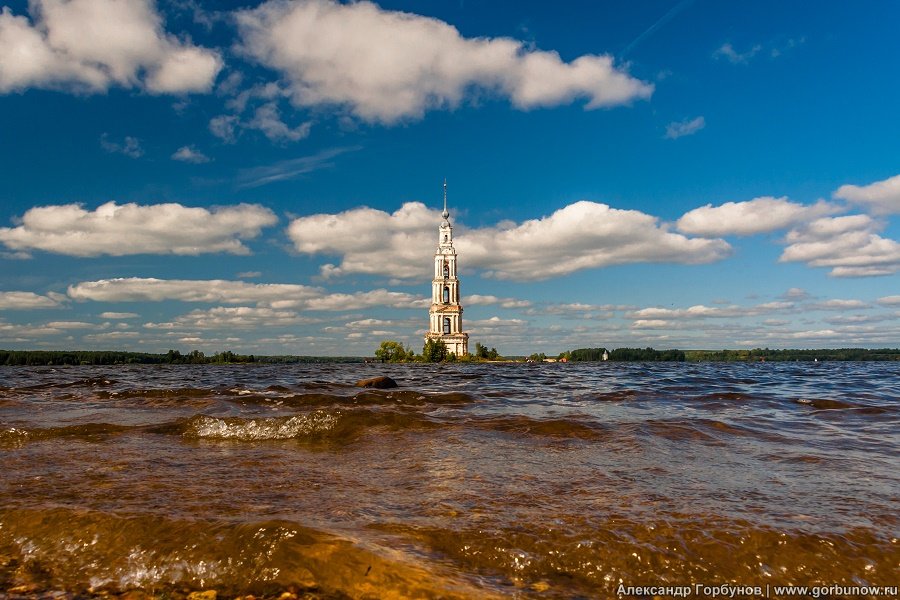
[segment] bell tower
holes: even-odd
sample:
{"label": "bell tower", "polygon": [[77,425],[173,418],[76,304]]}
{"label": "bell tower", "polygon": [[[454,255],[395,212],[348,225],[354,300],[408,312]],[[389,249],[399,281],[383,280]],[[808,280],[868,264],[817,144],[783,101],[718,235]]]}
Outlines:
{"label": "bell tower", "polygon": [[439,232],[438,246],[434,256],[434,276],[432,284],[432,303],[429,311],[430,323],[429,332],[424,339],[438,339],[446,345],[448,352],[460,357],[468,354],[468,334],[463,331],[462,322],[463,307],[460,303],[460,292],[457,268],[457,255],[453,246],[452,229],[449,219],[449,212],[447,208],[447,184],[445,178],[443,186],[443,196],[444,206]]}

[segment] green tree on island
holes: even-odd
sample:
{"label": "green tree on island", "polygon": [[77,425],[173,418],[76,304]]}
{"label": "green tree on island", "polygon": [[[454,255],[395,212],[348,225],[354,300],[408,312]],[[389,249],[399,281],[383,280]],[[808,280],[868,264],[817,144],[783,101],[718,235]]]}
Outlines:
{"label": "green tree on island", "polygon": [[414,357],[414,352],[410,349],[405,349],[401,343],[393,340],[386,340],[381,342],[380,346],[375,352],[375,357],[382,362],[401,362],[407,360],[412,360]]}
{"label": "green tree on island", "polygon": [[432,339],[427,339],[423,347],[422,356],[426,362],[441,362],[448,359],[448,350],[443,341]]}
{"label": "green tree on island", "polygon": [[482,359],[495,360],[499,358],[499,355],[495,347],[490,349],[490,350],[485,346],[480,343],[476,343],[475,352],[475,356]]}

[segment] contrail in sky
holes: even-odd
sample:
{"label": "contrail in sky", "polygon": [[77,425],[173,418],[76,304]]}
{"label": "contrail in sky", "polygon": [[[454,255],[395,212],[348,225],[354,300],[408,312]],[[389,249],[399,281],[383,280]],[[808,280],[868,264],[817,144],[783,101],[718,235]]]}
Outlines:
{"label": "contrail in sky", "polygon": [[622,59],[629,53],[638,45],[677,15],[694,2],[694,0],[681,0],[664,15],[625,47],[619,55]]}

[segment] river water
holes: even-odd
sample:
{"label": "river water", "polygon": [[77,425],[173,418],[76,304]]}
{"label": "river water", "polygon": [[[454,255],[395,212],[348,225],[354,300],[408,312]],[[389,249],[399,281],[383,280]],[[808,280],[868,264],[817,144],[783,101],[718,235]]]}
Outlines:
{"label": "river water", "polygon": [[[708,585],[898,585],[900,571],[900,363],[597,363],[577,364],[367,365],[363,364],[58,367],[1,367],[0,372],[0,586],[1,594],[109,595],[135,590],[170,597],[213,588],[223,597],[245,594],[276,597],[285,591],[325,598],[608,598],[625,586]],[[397,380],[397,390],[361,390],[354,381],[383,374]]]}

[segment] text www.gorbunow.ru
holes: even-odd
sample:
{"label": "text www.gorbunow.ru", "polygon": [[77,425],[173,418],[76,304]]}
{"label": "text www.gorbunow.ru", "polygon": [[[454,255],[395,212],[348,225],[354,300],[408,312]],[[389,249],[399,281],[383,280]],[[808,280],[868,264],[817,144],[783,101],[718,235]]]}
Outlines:
{"label": "text www.gorbunow.ru", "polygon": [[900,586],[854,586],[837,584],[824,586],[771,585],[759,586],[748,586],[727,584],[715,585],[697,584],[682,586],[667,585],[631,586],[620,584],[616,594],[621,597],[645,597],[649,596],[685,598],[691,596],[710,598],[759,598],[810,597],[814,598],[845,597],[857,596],[862,597],[878,597],[895,598],[900,596]]}

